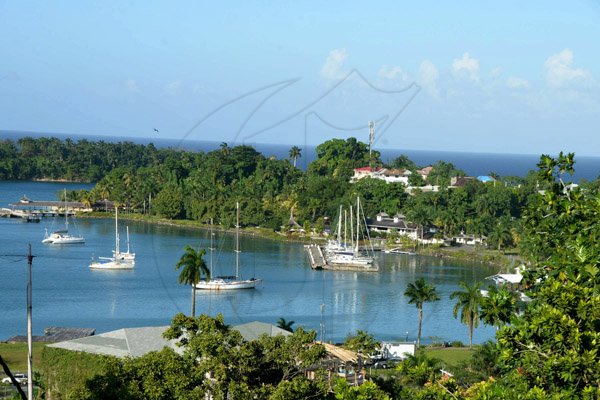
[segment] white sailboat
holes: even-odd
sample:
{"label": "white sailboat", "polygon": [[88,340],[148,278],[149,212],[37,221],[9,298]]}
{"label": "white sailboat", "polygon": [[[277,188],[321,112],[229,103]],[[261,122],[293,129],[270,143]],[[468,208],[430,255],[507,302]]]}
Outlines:
{"label": "white sailboat", "polygon": [[[374,257],[360,250],[359,245],[361,237],[361,220],[360,213],[361,207],[359,198],[357,198],[356,215],[356,236],[353,231],[353,217],[352,208],[350,208],[350,244],[346,240],[346,234],[347,216],[344,214],[345,225],[343,239],[342,236],[341,224],[342,220],[342,209],[340,206],[340,215],[338,221],[338,226],[337,239],[328,243],[325,247],[325,256],[326,260],[329,264],[350,267],[357,267],[372,268],[374,263]],[[367,234],[366,241],[371,251],[371,255],[373,250],[371,246],[370,239]]]}
{"label": "white sailboat", "polygon": [[134,262],[135,254],[133,259],[126,259],[121,256],[123,253],[120,252],[119,244],[120,244],[118,229],[118,209],[119,208],[115,207],[115,248],[113,251],[113,257],[99,257],[99,261],[95,261],[93,259],[89,266],[91,269],[102,270],[129,270],[133,269],[135,265],[135,260]]}
{"label": "white sailboat", "polygon": [[133,262],[135,261],[135,253],[131,252],[130,249],[129,228],[127,225],[126,229],[127,247],[127,251],[125,252],[120,252],[119,249],[119,245],[116,245],[115,251],[114,249],[113,251],[113,256],[115,259],[128,261]]}
{"label": "white sailboat", "polygon": [[42,243],[49,244],[54,244],[58,245],[67,244],[81,244],[85,243],[85,239],[81,236],[76,236],[69,234],[69,226],[67,205],[66,196],[66,188],[64,193],[65,199],[65,229],[55,231],[49,234],[47,229],[45,229],[45,234]]}
{"label": "white sailboat", "polygon": [[210,249],[211,253],[210,263],[211,277],[208,281],[201,281],[195,285],[195,288],[199,290],[216,290],[214,291],[229,290],[254,289],[263,280],[256,278],[246,279],[242,279],[239,273],[239,255],[241,252],[239,249],[239,229],[240,225],[239,220],[239,203],[236,203],[236,247],[235,252],[236,256],[235,267],[235,275],[225,276],[220,276],[212,277],[212,253],[213,249],[212,238],[212,219],[211,222],[211,245]]}

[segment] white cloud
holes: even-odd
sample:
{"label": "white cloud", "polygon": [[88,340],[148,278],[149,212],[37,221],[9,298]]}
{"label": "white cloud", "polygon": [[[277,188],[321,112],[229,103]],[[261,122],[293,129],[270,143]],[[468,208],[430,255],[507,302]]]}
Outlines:
{"label": "white cloud", "polygon": [[524,89],[529,87],[529,82],[526,80],[518,77],[512,76],[511,76],[507,78],[506,83],[507,86],[512,89]]}
{"label": "white cloud", "polygon": [[343,70],[343,65],[345,61],[348,57],[348,54],[345,49],[333,49],[329,54],[324,65],[323,66],[320,73],[322,77],[326,79],[337,80],[344,78],[348,73],[347,71]]}
{"label": "white cloud", "polygon": [[139,86],[137,85],[136,81],[132,79],[128,79],[125,83],[125,86],[127,91],[132,93],[136,93],[140,92]]}
{"label": "white cloud", "polygon": [[572,81],[583,81],[588,80],[591,76],[589,71],[577,68],[572,68],[573,58],[574,58],[573,53],[570,49],[566,49],[561,52],[553,55],[548,58],[545,63],[544,66],[546,70],[546,80],[551,86],[560,87]]}
{"label": "white cloud", "polygon": [[182,86],[182,82],[179,80],[175,80],[165,85],[164,90],[165,93],[169,95],[176,95],[180,93]]}
{"label": "white cloud", "polygon": [[425,59],[422,62],[419,68],[419,77],[418,81],[421,86],[434,97],[439,97],[439,90],[437,86],[437,83],[439,79],[439,72],[435,65],[429,60]]}
{"label": "white cloud", "polygon": [[402,71],[401,67],[397,66],[392,67],[387,65],[384,65],[379,69],[378,74],[380,77],[392,80],[399,76],[402,80],[407,80],[408,78],[407,74],[406,74]]}
{"label": "white cloud", "polygon": [[466,76],[475,82],[479,82],[479,60],[471,57],[468,52],[464,53],[461,59],[454,59],[452,66],[453,66],[453,71],[456,75],[461,76]]}

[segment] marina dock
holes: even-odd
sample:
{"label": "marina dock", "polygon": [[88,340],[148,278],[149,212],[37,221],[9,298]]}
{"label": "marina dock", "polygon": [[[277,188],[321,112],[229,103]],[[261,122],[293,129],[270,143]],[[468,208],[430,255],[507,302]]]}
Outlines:
{"label": "marina dock", "polygon": [[378,265],[374,262],[372,266],[359,266],[355,265],[333,264],[328,263],[323,252],[322,247],[316,244],[304,245],[304,247],[308,255],[312,270],[319,270],[351,271],[366,272],[378,272],[379,270]]}

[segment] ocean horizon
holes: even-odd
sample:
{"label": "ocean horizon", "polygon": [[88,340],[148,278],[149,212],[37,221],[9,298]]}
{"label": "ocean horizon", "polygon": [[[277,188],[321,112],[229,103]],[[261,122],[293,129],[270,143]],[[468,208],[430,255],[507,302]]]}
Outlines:
{"label": "ocean horizon", "polygon": [[[380,152],[382,161],[388,163],[401,155],[405,155],[420,167],[431,165],[439,161],[452,163],[455,167],[464,171],[469,176],[476,176],[496,174],[502,177],[513,176],[525,177],[530,171],[536,171],[541,154],[521,154],[434,150],[416,150],[396,148],[379,148],[376,144],[373,149]],[[64,140],[68,138],[75,140],[102,141],[114,143],[124,141],[147,145],[151,143],[158,148],[177,148],[192,151],[208,152],[218,149],[223,141],[205,141],[190,139],[168,139],[157,137],[136,137],[72,134],[0,130],[0,136],[4,139],[18,140],[23,137],[54,137]],[[576,182],[583,180],[592,181],[600,177],[600,157],[586,156],[579,156],[575,155],[575,174],[569,180]],[[253,142],[225,142],[231,147],[239,145],[249,145],[267,157],[274,156],[279,159],[288,159],[292,144],[280,144]],[[302,156],[298,159],[297,166],[305,171],[309,164],[316,159],[316,146],[299,143],[295,145],[302,149]]]}

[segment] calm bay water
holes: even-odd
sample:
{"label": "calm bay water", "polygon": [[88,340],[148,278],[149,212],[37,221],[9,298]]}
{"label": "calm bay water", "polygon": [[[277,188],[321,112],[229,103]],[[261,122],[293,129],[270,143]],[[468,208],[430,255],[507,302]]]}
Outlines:
{"label": "calm bay water", "polygon": [[[125,225],[129,225],[133,250],[138,255],[134,271],[91,271],[88,267],[91,257],[108,256],[114,245],[114,219],[76,219],[75,227],[86,239],[85,245],[55,247],[41,244],[45,227],[49,230],[59,227],[63,220],[45,217],[39,225],[0,217],[0,339],[26,333],[26,315],[27,243],[31,243],[35,258],[33,262],[33,321],[35,334],[41,334],[47,326],[90,327],[102,332],[121,328],[168,324],[173,315],[179,312],[189,313],[191,290],[177,283],[178,272],[174,268],[186,244],[209,248],[209,237],[206,231],[120,220],[121,235],[124,239]],[[458,288],[459,281],[479,281],[495,272],[489,267],[444,261],[435,258],[385,254],[378,254],[380,273],[311,271],[302,245],[274,242],[250,236],[241,235],[241,272],[244,277],[261,277],[265,282],[256,290],[227,293],[197,293],[197,313],[223,313],[227,323],[235,324],[257,320],[275,324],[280,317],[319,332],[323,323],[325,340],[339,341],[357,329],[367,330],[381,340],[416,339],[418,312],[403,295],[408,283],[422,277],[436,285],[442,301],[425,305],[423,335],[424,340],[468,341],[468,328],[452,317],[453,302],[448,299],[449,294]],[[61,189],[89,188],[89,185],[56,183],[0,182],[0,208],[26,195],[33,200],[54,200]],[[233,236],[216,233],[215,268],[219,274],[233,273]],[[494,336],[494,330],[488,326],[476,329],[474,341],[481,342]]]}

